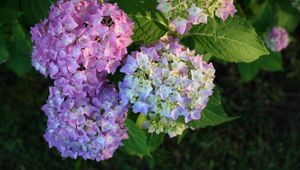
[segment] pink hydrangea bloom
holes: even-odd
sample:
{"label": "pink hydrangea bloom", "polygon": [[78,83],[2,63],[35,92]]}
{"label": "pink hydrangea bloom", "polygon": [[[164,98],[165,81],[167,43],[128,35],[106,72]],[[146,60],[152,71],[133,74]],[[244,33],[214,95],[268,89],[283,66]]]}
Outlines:
{"label": "pink hydrangea bloom", "polygon": [[230,16],[233,17],[234,15],[237,11],[235,8],[234,3],[233,5],[233,0],[222,0],[220,3],[220,7],[216,10],[215,14],[224,21]]}
{"label": "pink hydrangea bloom", "polygon": [[46,76],[50,75],[52,79],[67,77],[79,71],[86,70],[93,70],[99,73],[103,72],[108,73],[114,73],[116,69],[120,64],[120,61],[127,52],[127,48],[132,42],[131,36],[133,33],[133,23],[125,13],[114,4],[107,3],[99,4],[97,0],[59,0],[56,4],[52,5],[47,19],[40,23],[35,25],[31,30],[32,39],[34,44],[32,56],[32,64],[39,72]]}
{"label": "pink hydrangea bloom", "polygon": [[172,23],[177,31],[178,33],[183,34],[186,32],[189,22],[189,21],[183,18],[179,17],[175,18],[172,22]]}
{"label": "pink hydrangea bloom", "polygon": [[50,147],[56,147],[63,157],[67,157],[76,158],[80,156],[84,158],[99,161],[110,158],[118,147],[122,145],[121,140],[128,138],[124,123],[128,107],[120,104],[120,99],[114,86],[108,84],[107,75],[114,72],[127,52],[127,48],[132,42],[131,36],[133,33],[133,23],[123,11],[118,8],[116,4],[105,3],[101,4],[96,0],[59,0],[56,4],[52,5],[47,19],[40,23],[34,26],[31,30],[32,39],[34,44],[32,58],[32,64],[39,72],[54,79],[54,86],[50,88],[50,95],[46,104],[42,108],[48,118],[47,130],[44,136],[48,142]]}
{"label": "pink hydrangea bloom", "polygon": [[265,41],[267,45],[271,50],[275,52],[279,52],[288,47],[289,43],[289,37],[288,32],[283,28],[279,27],[275,27],[270,31],[265,38]]}
{"label": "pink hydrangea bloom", "polygon": [[201,24],[199,23],[204,23],[206,24],[208,19],[208,15],[204,13],[204,10],[198,7],[194,4],[188,9],[189,19],[189,21],[194,25]]}

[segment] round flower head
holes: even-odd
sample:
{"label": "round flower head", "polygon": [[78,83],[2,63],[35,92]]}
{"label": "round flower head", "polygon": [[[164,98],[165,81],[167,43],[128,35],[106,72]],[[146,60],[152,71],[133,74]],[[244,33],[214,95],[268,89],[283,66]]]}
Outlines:
{"label": "round flower head", "polygon": [[140,52],[134,52],[128,56],[126,64],[121,68],[121,72],[126,73],[124,80],[119,83],[120,96],[123,105],[132,104],[132,109],[134,113],[140,113],[146,115],[148,120],[144,123],[145,128],[150,132],[162,133],[163,132],[167,133],[172,137],[180,134],[188,127],[186,123],[192,120],[200,120],[202,111],[206,106],[210,95],[212,95],[214,86],[213,82],[215,70],[212,64],[209,64],[202,60],[202,56],[195,55],[195,52],[185,48],[176,41],[167,40],[160,42],[154,46],[145,48],[144,46]]}
{"label": "round flower head", "polygon": [[52,79],[66,77],[82,70],[94,70],[97,72],[114,73],[121,60],[127,52],[126,48],[132,43],[131,35],[133,34],[133,23],[123,11],[118,8],[116,4],[105,3],[99,4],[97,0],[59,0],[56,4],[52,5],[47,19],[40,23],[35,25],[31,30],[32,39],[34,44],[32,58],[32,64],[39,72],[46,76],[50,75]]}
{"label": "round flower head", "polygon": [[288,47],[289,41],[289,36],[287,32],[284,28],[279,27],[275,27],[266,35],[265,40],[265,41],[267,45],[271,50],[275,52],[279,52]]}
{"label": "round flower head", "polygon": [[98,93],[90,94],[86,97],[78,96],[65,96],[63,93],[62,87],[58,86],[50,87],[50,95],[46,105],[44,105],[42,109],[46,114],[48,118],[47,129],[44,137],[48,142],[50,147],[56,147],[63,157],[70,157],[75,159],[80,156],[86,159],[101,161],[112,157],[117,148],[122,145],[121,140],[128,138],[124,124],[127,108],[119,104],[119,100],[118,93],[112,85],[103,84],[102,89]]}
{"label": "round flower head", "polygon": [[232,0],[157,0],[159,4],[158,3],[157,9],[163,13],[171,22],[171,27],[175,27],[176,31],[181,34],[183,34],[190,29],[192,25],[196,25],[202,23],[207,23],[208,17],[216,16],[220,18],[224,21],[230,16],[234,16],[236,10]]}

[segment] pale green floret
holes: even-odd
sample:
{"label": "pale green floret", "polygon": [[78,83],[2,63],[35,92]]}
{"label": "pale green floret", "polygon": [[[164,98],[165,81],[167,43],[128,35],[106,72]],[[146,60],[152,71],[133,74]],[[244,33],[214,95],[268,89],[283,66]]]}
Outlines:
{"label": "pale green floret", "polygon": [[166,18],[171,19],[173,20],[178,17],[187,18],[188,16],[188,9],[192,7],[194,5],[193,4],[197,7],[201,8],[204,12],[206,14],[212,17],[214,16],[217,9],[221,7],[221,1],[223,0],[172,0],[174,1],[170,1],[163,3],[162,3],[164,7],[164,14],[168,17]]}
{"label": "pale green floret", "polygon": [[158,134],[163,133],[168,133],[170,137],[173,137],[178,135],[182,135],[183,131],[189,127],[187,126],[183,123],[170,120],[163,117],[158,117],[157,115],[153,114],[150,116],[150,120],[145,123],[147,123],[149,124],[148,131],[150,133],[154,133]]}

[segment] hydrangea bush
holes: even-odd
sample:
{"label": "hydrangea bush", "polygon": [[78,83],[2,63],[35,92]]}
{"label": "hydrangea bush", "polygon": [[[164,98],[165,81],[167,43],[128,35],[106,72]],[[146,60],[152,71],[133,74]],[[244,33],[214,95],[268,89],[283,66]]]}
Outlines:
{"label": "hydrangea bush", "polygon": [[[183,139],[185,132],[197,133],[197,129],[221,124],[235,119],[239,116],[229,116],[223,108],[221,94],[223,88],[218,86],[218,67],[213,67],[216,62],[224,63],[229,62],[237,63],[243,84],[250,81],[262,70],[273,71],[283,71],[281,51],[288,50],[289,43],[293,43],[293,32],[299,23],[299,0],[286,2],[281,0],[243,0],[239,1],[229,0],[90,0],[54,0],[50,1],[26,0],[19,0],[23,13],[17,10],[9,11],[11,15],[0,16],[0,63],[7,61],[6,65],[19,75],[26,73],[32,66],[44,76],[52,80],[49,97],[42,109],[48,119],[44,137],[50,147],[54,147],[63,157],[77,158],[81,157],[86,160],[102,161],[114,156],[117,149],[131,155],[148,156],[163,143],[164,138],[176,138]],[[31,41],[25,29],[30,25]],[[31,54],[31,62],[24,57]]]}

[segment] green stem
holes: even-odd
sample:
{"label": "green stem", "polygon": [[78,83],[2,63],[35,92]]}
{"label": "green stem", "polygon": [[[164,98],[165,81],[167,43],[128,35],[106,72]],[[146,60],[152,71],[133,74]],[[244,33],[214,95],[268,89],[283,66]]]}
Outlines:
{"label": "green stem", "polygon": [[137,119],[136,124],[139,128],[142,128],[143,123],[147,120],[147,118],[144,114],[140,113]]}

